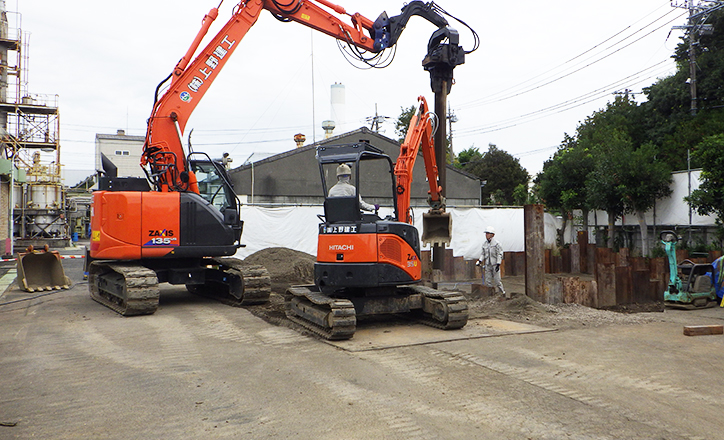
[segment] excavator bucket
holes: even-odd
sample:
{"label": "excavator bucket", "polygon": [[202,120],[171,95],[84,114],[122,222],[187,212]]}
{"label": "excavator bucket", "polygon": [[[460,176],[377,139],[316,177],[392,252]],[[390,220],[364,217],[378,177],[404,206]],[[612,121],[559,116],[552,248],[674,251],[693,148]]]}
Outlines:
{"label": "excavator bucket", "polygon": [[42,252],[31,250],[26,253],[19,253],[17,261],[17,272],[18,284],[25,290],[30,292],[48,290],[68,289],[71,285],[71,281],[65,274],[61,262],[60,256],[57,251],[47,252]]}
{"label": "excavator bucket", "polygon": [[423,244],[440,245],[444,245],[449,246],[451,240],[452,220],[450,214],[445,212],[436,212],[430,211],[423,214],[423,225],[422,240]]}

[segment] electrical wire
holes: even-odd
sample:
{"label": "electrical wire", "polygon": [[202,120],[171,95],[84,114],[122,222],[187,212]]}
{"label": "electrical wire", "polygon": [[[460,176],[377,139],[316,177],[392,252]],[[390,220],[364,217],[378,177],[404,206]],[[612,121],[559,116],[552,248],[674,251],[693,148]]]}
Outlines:
{"label": "electrical wire", "polygon": [[512,117],[490,124],[480,127],[463,130],[456,130],[455,134],[459,136],[488,133],[494,131],[498,131],[536,120],[593,102],[607,95],[612,91],[631,86],[651,79],[664,72],[670,68],[660,69],[667,64],[669,60],[664,60],[635,73],[600,88],[571,99],[540,109],[525,114]]}
{"label": "electrical wire", "polygon": [[[570,67],[576,69],[566,73],[562,72],[554,76],[548,76],[526,87],[522,86],[566,65],[588,53],[619,35],[630,27],[630,26],[612,36],[590,49],[543,73],[500,92],[459,105],[458,109],[472,108],[500,102],[526,94],[557,82],[596,64],[601,61],[627,48],[633,44],[640,41],[648,36],[682,17],[684,13],[680,14],[663,24],[657,27],[633,41],[613,51],[602,56],[600,55],[616,47],[635,35],[655,24],[673,12],[672,10],[663,15],[627,36],[603,49],[599,52],[589,57]],[[592,59],[594,59],[581,67],[574,68]],[[599,58],[593,58],[599,56]]]}

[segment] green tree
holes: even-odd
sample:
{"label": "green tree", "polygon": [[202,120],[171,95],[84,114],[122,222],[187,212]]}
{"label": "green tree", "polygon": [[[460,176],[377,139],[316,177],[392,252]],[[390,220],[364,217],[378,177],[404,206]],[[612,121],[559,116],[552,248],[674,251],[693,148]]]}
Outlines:
{"label": "green tree", "polygon": [[482,189],[483,204],[488,203],[502,205],[511,205],[514,201],[513,192],[518,185],[522,184],[527,187],[530,177],[527,171],[520,165],[519,160],[503,150],[499,150],[495,145],[490,144],[487,152],[482,154],[474,147],[463,151],[457,156],[462,170],[474,175],[486,182]]}
{"label": "green tree", "polygon": [[[724,11],[720,10],[712,13],[707,22],[713,25],[713,32],[706,35],[697,35],[697,44],[695,48],[697,56],[697,116],[691,115],[691,100],[690,87],[687,80],[689,76],[689,38],[682,38],[671,57],[677,62],[677,72],[671,76],[663,78],[644,90],[647,100],[642,103],[643,127],[648,140],[658,146],[657,159],[668,163],[672,170],[682,170],[687,168],[687,151],[693,151],[705,137],[724,132],[724,55]],[[692,168],[701,167],[696,158],[692,158]],[[637,144],[646,143],[637,141]]]}
{"label": "green tree", "polygon": [[594,166],[594,158],[589,149],[585,148],[578,148],[575,139],[565,134],[564,140],[552,158],[544,163],[542,172],[536,178],[536,183],[538,195],[547,208],[562,213],[563,223],[558,237],[560,247],[565,243],[563,234],[566,229],[568,220],[572,215],[572,211],[578,209],[582,210],[586,220],[589,209],[586,188],[586,181]]}
{"label": "green tree", "polygon": [[520,206],[531,203],[532,196],[528,189],[527,185],[521,183],[514,188],[513,193],[513,203]]}
{"label": "green tree", "polygon": [[614,222],[625,213],[635,213],[639,222],[642,241],[642,255],[648,255],[648,239],[647,228],[644,213],[654,206],[656,200],[670,194],[671,179],[669,165],[657,159],[657,149],[651,142],[645,142],[646,136],[642,136],[645,117],[645,111],[627,95],[618,96],[602,110],[595,113],[579,126],[577,133],[577,147],[591,152],[593,159],[593,167],[586,177],[587,205],[592,208],[604,210],[608,213],[608,246],[613,248]]}
{"label": "green tree", "polygon": [[417,110],[417,106],[413,105],[408,108],[401,107],[401,113],[397,119],[395,126],[395,133],[399,136],[398,141],[399,143],[403,143],[407,134],[408,129],[412,118]]}
{"label": "green tree", "polygon": [[478,162],[482,159],[483,155],[478,149],[478,148],[473,146],[469,148],[460,152],[455,159],[453,164],[456,168],[461,169],[465,169],[466,166],[471,165]]}
{"label": "green tree", "polygon": [[698,214],[703,215],[715,214],[720,222],[724,221],[724,156],[721,151],[724,151],[724,134],[706,137],[697,147],[694,153],[693,153],[700,162],[702,166],[701,177],[702,182],[697,190],[692,191],[691,196],[685,199],[695,208]]}
{"label": "green tree", "polygon": [[648,235],[648,230],[645,213],[653,207],[658,199],[669,196],[672,192],[671,187],[672,180],[670,167],[662,161],[656,161],[657,150],[653,144],[648,143],[641,146],[630,154],[627,160],[622,164],[621,179],[624,183],[623,194],[626,213],[630,212],[636,214],[640,230],[642,246],[641,252],[643,256],[649,256]]}
{"label": "green tree", "polygon": [[599,135],[606,137],[606,142],[594,145],[596,162],[592,171],[587,177],[586,188],[588,195],[588,203],[592,208],[606,211],[608,216],[608,247],[613,249],[614,229],[615,221],[625,213],[625,207],[623,199],[626,184],[622,178],[626,164],[627,156],[632,153],[633,147],[630,139],[623,131],[613,128],[601,129]]}

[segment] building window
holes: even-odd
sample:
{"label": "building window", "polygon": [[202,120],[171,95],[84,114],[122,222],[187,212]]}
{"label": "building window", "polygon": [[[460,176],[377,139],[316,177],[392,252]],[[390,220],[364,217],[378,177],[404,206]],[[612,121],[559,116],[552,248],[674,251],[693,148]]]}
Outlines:
{"label": "building window", "polygon": [[128,156],[130,154],[128,150],[116,150],[115,153],[115,155],[124,156]]}

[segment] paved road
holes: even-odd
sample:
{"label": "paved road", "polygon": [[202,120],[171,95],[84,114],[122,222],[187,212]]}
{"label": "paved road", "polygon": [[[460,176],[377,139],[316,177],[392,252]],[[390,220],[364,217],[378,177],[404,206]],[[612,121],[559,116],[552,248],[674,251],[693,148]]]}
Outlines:
{"label": "paved road", "polygon": [[82,260],[64,260],[67,274],[77,283],[72,289],[26,301],[13,302],[33,295],[10,288],[0,300],[0,425],[0,439],[274,439],[722,439],[724,387],[721,377],[724,364],[724,336],[684,337],[682,324],[722,323],[724,309],[689,312],[666,312],[664,322],[485,338],[357,352],[346,351],[290,329],[266,323],[244,309],[233,308],[187,294],[184,288],[164,288],[159,311],[151,316],[124,318],[90,300],[81,273]]}

